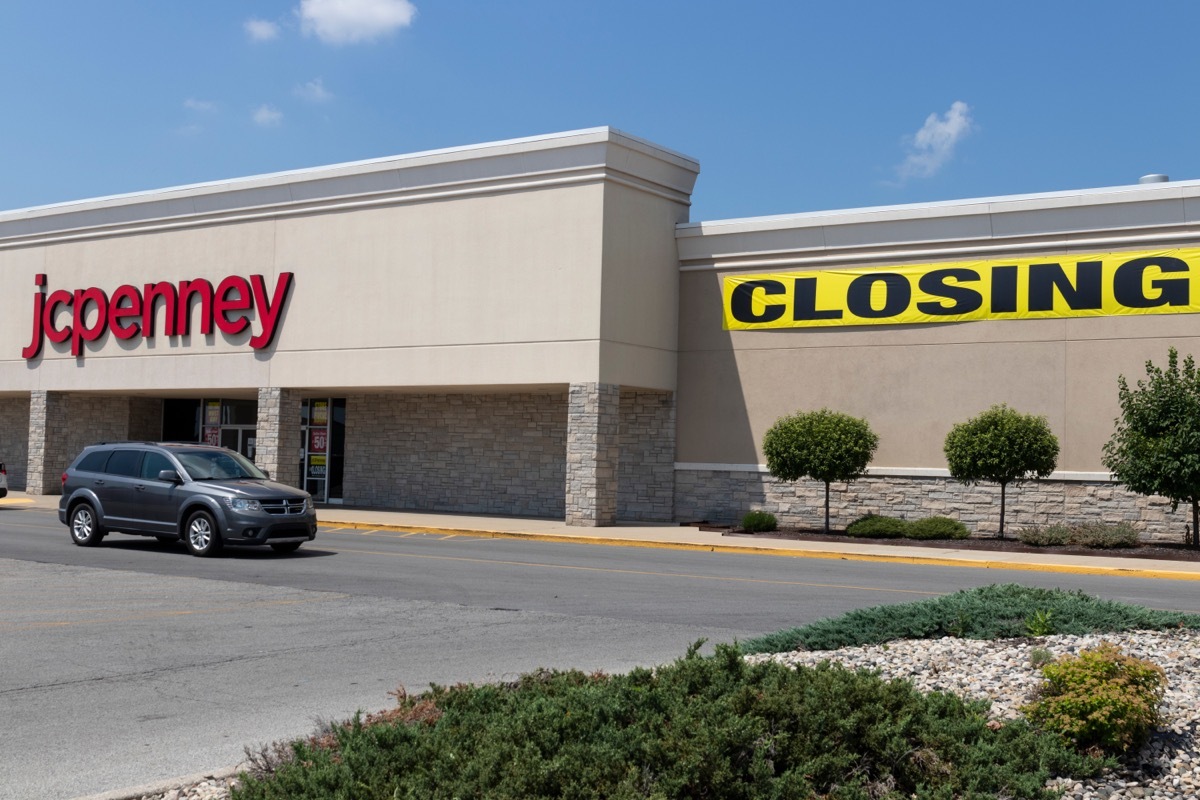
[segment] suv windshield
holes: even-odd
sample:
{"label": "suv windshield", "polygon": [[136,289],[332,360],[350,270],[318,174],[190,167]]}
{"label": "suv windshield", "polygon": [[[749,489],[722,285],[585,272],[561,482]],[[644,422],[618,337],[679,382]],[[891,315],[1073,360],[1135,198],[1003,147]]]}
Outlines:
{"label": "suv windshield", "polygon": [[251,462],[236,452],[207,450],[175,450],[173,453],[186,470],[190,478],[197,481],[247,478],[256,479],[267,479],[265,475]]}

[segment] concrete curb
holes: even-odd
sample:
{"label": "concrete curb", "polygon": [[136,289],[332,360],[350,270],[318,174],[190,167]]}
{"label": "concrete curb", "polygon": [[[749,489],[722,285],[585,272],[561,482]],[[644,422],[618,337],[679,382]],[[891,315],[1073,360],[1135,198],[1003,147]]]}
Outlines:
{"label": "concrete curb", "polygon": [[137,800],[148,795],[163,794],[173,789],[195,785],[210,780],[223,780],[235,776],[244,769],[243,764],[218,770],[201,772],[138,786],[108,791],[103,793],[76,797],[70,800]]}
{"label": "concrete curb", "polygon": [[784,549],[737,545],[653,541],[607,537],[571,536],[557,534],[411,525],[378,524],[329,520],[322,520],[321,525],[348,529],[472,536],[483,538],[506,538],[565,543],[727,553],[832,560],[839,560],[1023,571],[1200,581],[1200,572],[1069,564],[1037,563],[928,556],[868,554],[829,550]]}
{"label": "concrete curb", "polygon": [[0,507],[11,506],[30,506],[34,505],[35,501],[29,498],[11,497],[6,497],[4,498],[0,498]]}

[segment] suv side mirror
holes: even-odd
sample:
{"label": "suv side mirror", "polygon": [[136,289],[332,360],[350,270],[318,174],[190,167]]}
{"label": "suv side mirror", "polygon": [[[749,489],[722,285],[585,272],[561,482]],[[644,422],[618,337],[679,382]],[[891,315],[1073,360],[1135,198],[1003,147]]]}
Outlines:
{"label": "suv side mirror", "polygon": [[176,470],[169,469],[159,471],[157,476],[157,480],[174,483],[182,483],[182,480]]}
{"label": "suv side mirror", "polygon": [[259,470],[262,472],[265,477],[269,479],[270,475],[269,471],[268,471],[264,469]]}

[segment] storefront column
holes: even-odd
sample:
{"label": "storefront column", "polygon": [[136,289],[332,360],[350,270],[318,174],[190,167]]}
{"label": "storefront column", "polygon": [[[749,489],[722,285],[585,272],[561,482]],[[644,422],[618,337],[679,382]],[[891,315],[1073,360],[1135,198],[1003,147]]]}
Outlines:
{"label": "storefront column", "polygon": [[41,390],[33,390],[30,397],[28,456],[26,491],[34,495],[61,494],[61,475],[67,468],[73,454],[68,452],[68,435],[69,427],[67,397],[66,393]]}
{"label": "storefront column", "polygon": [[586,383],[570,385],[568,404],[566,479],[566,524],[582,526],[605,526],[615,524],[618,493],[618,469],[620,450],[619,428],[620,420],[620,387],[613,384]]}
{"label": "storefront column", "polygon": [[259,388],[255,450],[255,464],[267,471],[273,480],[292,486],[303,488],[299,470],[301,439],[301,396],[298,390],[275,387]]}

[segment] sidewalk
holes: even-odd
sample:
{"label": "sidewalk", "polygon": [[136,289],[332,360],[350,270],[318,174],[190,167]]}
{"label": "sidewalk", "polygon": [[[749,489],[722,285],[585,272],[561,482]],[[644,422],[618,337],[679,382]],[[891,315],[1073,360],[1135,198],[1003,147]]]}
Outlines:
{"label": "sidewalk", "polygon": [[[605,527],[575,527],[556,520],[426,512],[374,510],[329,506],[318,509],[318,519],[323,527],[406,532],[429,532],[493,538],[515,538],[584,544],[660,548],[792,557],[899,563],[1184,580],[1200,580],[1200,563],[1110,556],[1084,556],[1043,553],[1009,553],[955,548],[951,541],[944,547],[914,547],[910,546],[807,541],[722,535],[721,531],[706,531],[696,527],[665,523],[630,524]],[[17,491],[0,500],[0,508],[57,508],[58,496],[31,496]]]}

